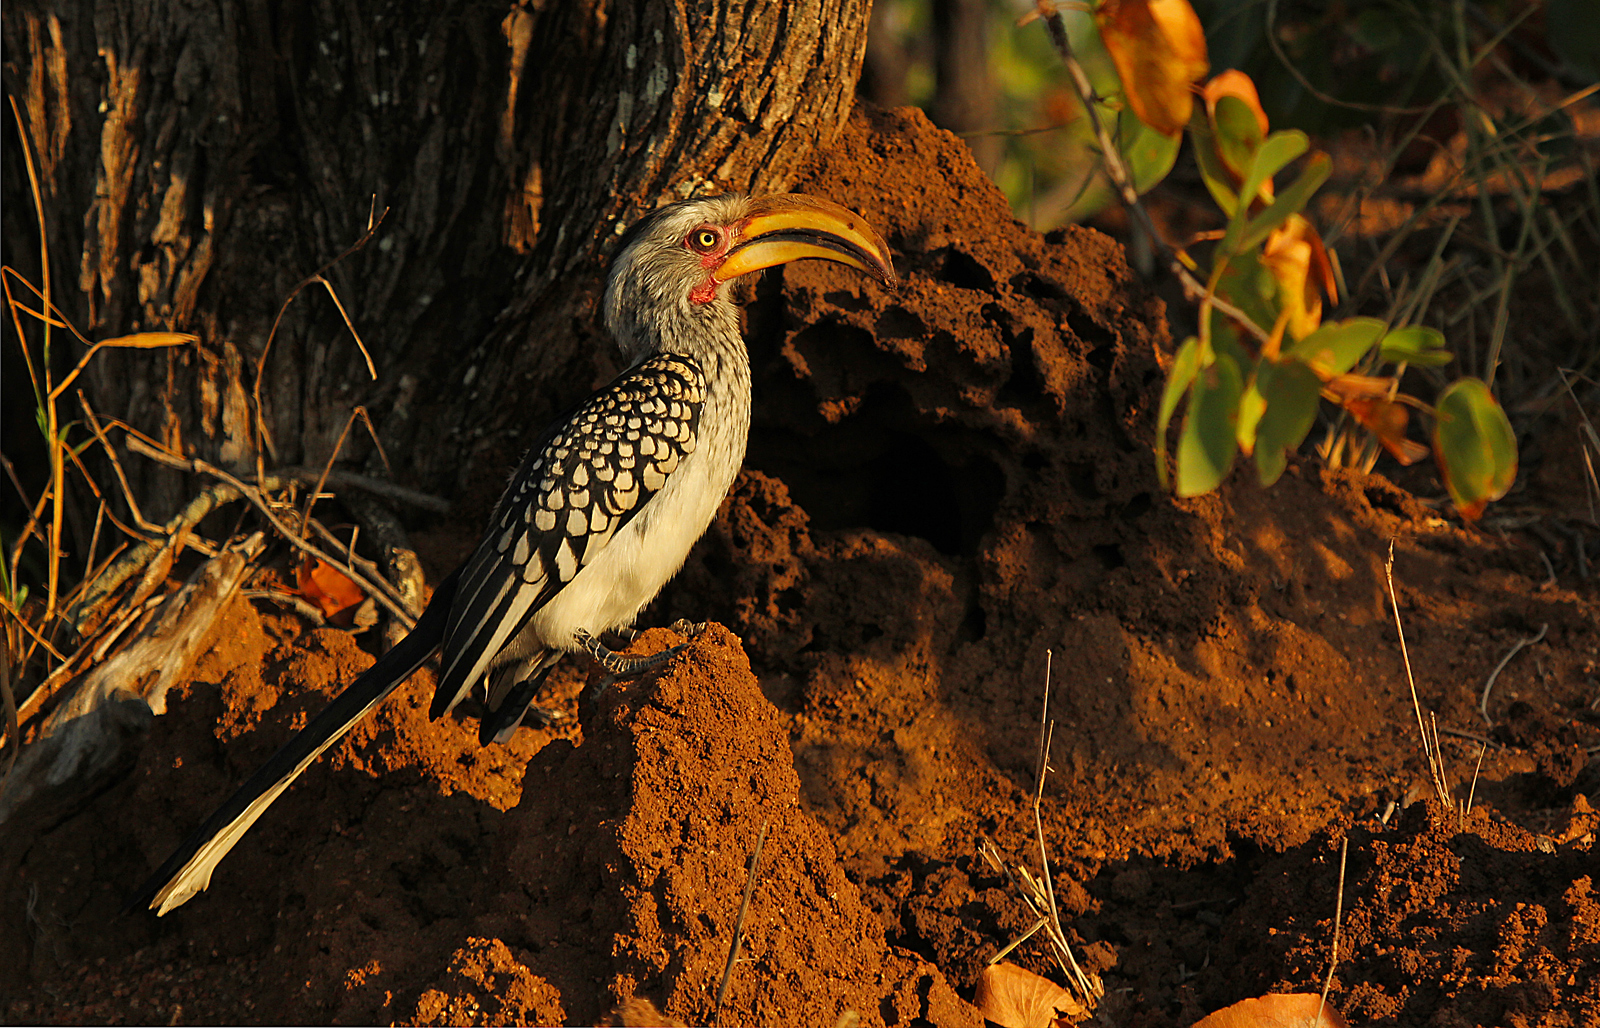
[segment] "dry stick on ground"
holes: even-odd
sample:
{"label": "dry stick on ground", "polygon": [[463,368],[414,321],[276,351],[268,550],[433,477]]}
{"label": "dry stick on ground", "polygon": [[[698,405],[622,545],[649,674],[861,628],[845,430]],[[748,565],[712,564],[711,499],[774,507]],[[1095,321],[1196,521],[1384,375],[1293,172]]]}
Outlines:
{"label": "dry stick on ground", "polygon": [[[229,473],[198,458],[179,458],[146,442],[137,435],[129,433],[126,438],[130,450],[177,469],[215,477],[252,503],[278,534],[293,546],[333,566],[339,566],[338,559],[304,540],[279,520],[258,489],[243,482]],[[354,573],[353,580],[408,629],[414,627],[415,621],[390,594],[391,589],[386,582],[375,581],[363,573]],[[257,480],[269,490],[278,487],[280,483],[268,475]]]}
{"label": "dry stick on ground", "polygon": [[160,536],[141,542],[127,551],[115,564],[97,576],[69,612],[68,618],[80,632],[99,614],[102,606],[118,588],[134,575],[144,571],[158,555],[172,547],[175,539],[188,533],[197,523],[214,510],[239,498],[240,492],[225,484],[217,483],[204,490],[165,525]]}
{"label": "dry stick on ground", "polygon": [[263,589],[241,590],[240,595],[247,599],[258,599],[273,602],[290,608],[313,625],[319,627],[325,624],[325,619],[320,609],[297,595],[277,590]]}
{"label": "dry stick on ground", "polygon": [[1422,713],[1402,626],[1393,580],[1394,541],[1391,537],[1385,568],[1385,576],[1396,625],[1405,669],[1418,725],[1421,742],[1428,768],[1431,785],[1439,802],[1447,809],[1456,809],[1444,772],[1442,757],[1439,751],[1437,723],[1430,741],[1430,735]]}
{"label": "dry stick on ground", "polygon": [[1497,665],[1488,677],[1480,697],[1480,713],[1486,725],[1492,726],[1493,722],[1488,713],[1487,706],[1490,694],[1499,675],[1517,653],[1528,646],[1542,641],[1548,631],[1549,623],[1543,623],[1535,636],[1519,639]]}
{"label": "dry stick on ground", "polygon": [[756,879],[758,865],[769,825],[768,820],[764,819],[751,857],[747,879],[728,954],[717,992],[713,1014],[711,1020],[713,1024],[720,1023],[720,1013],[731,977],[742,943],[742,935]]}
{"label": "dry stick on ground", "polygon": [[434,513],[449,513],[451,506],[448,500],[399,485],[392,482],[357,473],[337,470],[329,470],[324,477],[320,471],[301,467],[276,468],[270,475],[282,479],[291,479],[304,484],[311,485],[320,483],[338,488],[358,489],[378,497]]}

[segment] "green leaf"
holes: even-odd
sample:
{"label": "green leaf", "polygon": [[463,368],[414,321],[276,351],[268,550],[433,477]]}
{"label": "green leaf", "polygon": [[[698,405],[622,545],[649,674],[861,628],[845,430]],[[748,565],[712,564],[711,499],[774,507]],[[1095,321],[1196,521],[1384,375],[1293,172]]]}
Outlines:
{"label": "green leaf", "polygon": [[1143,194],[1166,177],[1173,165],[1181,145],[1181,135],[1168,136],[1147,126],[1129,111],[1119,112],[1117,120],[1117,146],[1130,173],[1136,192]]}
{"label": "green leaf", "polygon": [[1196,378],[1178,445],[1176,491],[1179,496],[1193,496],[1208,492],[1219,484],[1230,468],[1237,448],[1236,429],[1242,382],[1238,365],[1230,356],[1219,354],[1211,367],[1202,369]]}
{"label": "green leaf", "polygon": [[[1244,313],[1258,326],[1269,331],[1276,322],[1278,311],[1278,285],[1271,273],[1260,261],[1257,253],[1245,252],[1230,260],[1218,281],[1217,293]],[[1226,317],[1214,314],[1214,322],[1220,324],[1226,322]],[[1219,334],[1214,323],[1213,337]]]}
{"label": "green leaf", "polygon": [[1407,363],[1425,366],[1440,366],[1452,360],[1452,355],[1444,349],[1445,341],[1443,334],[1437,330],[1426,326],[1413,325],[1393,330],[1384,336],[1380,344],[1380,355],[1382,360],[1389,363]]}
{"label": "green leaf", "polygon": [[1264,183],[1291,161],[1305,152],[1309,144],[1307,136],[1298,130],[1286,130],[1269,135],[1255,153],[1239,193],[1240,201],[1233,213],[1220,247],[1222,254],[1232,256],[1248,248],[1240,244],[1250,205]]}
{"label": "green leaf", "polygon": [[1260,190],[1261,186],[1292,161],[1306,152],[1310,144],[1306,133],[1292,129],[1272,133],[1262,142],[1251,163],[1240,195],[1253,199]]}
{"label": "green leaf", "polygon": [[1476,519],[1487,504],[1504,496],[1514,481],[1518,466],[1515,435],[1507,417],[1485,383],[1477,378],[1463,378],[1449,385],[1440,396],[1436,405],[1433,438],[1435,456],[1454,504],[1464,517]]}
{"label": "green leaf", "polygon": [[1266,409],[1258,428],[1254,456],[1262,485],[1271,485],[1280,477],[1286,466],[1286,452],[1297,449],[1315,422],[1322,382],[1311,369],[1299,361],[1274,362],[1263,361],[1257,372],[1257,385],[1266,400]]}
{"label": "green leaf", "polygon": [[[1226,167],[1232,169],[1242,178],[1262,143],[1262,134],[1259,121],[1250,106],[1238,97],[1225,95],[1219,98],[1215,106],[1214,118],[1217,153]],[[1243,193],[1247,197],[1253,194]]]}
{"label": "green leaf", "polygon": [[1257,371],[1246,386],[1240,400],[1235,433],[1237,443],[1241,452],[1249,456],[1256,444],[1258,426],[1267,408],[1267,402],[1259,390],[1261,371],[1271,362],[1263,361]]}
{"label": "green leaf", "polygon": [[1385,325],[1376,318],[1358,317],[1339,322],[1325,323],[1316,331],[1298,341],[1288,350],[1286,355],[1302,360],[1328,375],[1338,375],[1347,372],[1367,353],[1383,334]]}
{"label": "green leaf", "polygon": [[1177,352],[1160,401],[1157,437],[1158,477],[1164,489],[1168,487],[1166,438],[1168,425],[1179,401],[1195,379],[1199,364],[1199,340],[1192,336],[1185,340]]}
{"label": "green leaf", "polygon": [[1276,228],[1294,214],[1302,211],[1312,195],[1326,180],[1331,170],[1331,159],[1325,154],[1319,153],[1312,156],[1294,183],[1279,194],[1272,204],[1248,223],[1238,243],[1238,250],[1247,251],[1258,245]]}
{"label": "green leaf", "polygon": [[1211,127],[1202,104],[1196,104],[1189,128],[1195,156],[1203,181],[1220,209],[1227,215],[1231,217],[1238,205],[1238,198],[1232,187],[1233,178],[1217,152],[1217,138]]}

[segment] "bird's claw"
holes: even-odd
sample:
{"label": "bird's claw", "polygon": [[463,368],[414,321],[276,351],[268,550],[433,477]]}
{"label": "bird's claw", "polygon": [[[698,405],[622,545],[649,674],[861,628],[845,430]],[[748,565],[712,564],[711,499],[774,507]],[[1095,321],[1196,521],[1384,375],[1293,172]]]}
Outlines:
{"label": "bird's claw", "polygon": [[656,669],[664,665],[688,645],[680,644],[654,654],[638,656],[618,654],[607,647],[598,639],[586,631],[579,629],[574,636],[575,640],[591,657],[595,662],[608,671],[617,679],[632,678]]}
{"label": "bird's claw", "polygon": [[608,636],[615,641],[616,648],[621,649],[629,646],[642,634],[639,630],[629,626],[622,626],[602,633],[602,637]]}

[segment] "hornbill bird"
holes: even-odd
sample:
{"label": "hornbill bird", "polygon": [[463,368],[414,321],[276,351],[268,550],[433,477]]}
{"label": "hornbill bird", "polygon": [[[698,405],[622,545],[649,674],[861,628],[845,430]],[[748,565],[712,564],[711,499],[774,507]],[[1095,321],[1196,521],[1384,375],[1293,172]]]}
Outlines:
{"label": "hornbill bird", "polygon": [[896,280],[886,242],[861,217],[830,201],[797,194],[753,198],[734,194],[671,203],[645,216],[622,235],[602,303],[605,323],[631,367],[549,427],[525,457],[495,509],[487,530],[468,561],[440,584],[411,632],[347,687],[204,822],[129,899],[128,908],[147,905],[162,915],[208,887],[214,867],[299,774],[438,651],[439,679],[429,714],[436,719],[476,690],[483,701],[480,742],[506,739],[521,722],[546,675],[564,653],[582,650],[618,678],[639,674],[668,661],[680,646],[646,658],[615,654],[599,640],[603,633],[628,630],[638,614],[683,564],[692,545],[706,529],[744,460],[751,414],[751,373],[738,308],[728,294],[733,279],[805,257],[840,261],[891,285]]}

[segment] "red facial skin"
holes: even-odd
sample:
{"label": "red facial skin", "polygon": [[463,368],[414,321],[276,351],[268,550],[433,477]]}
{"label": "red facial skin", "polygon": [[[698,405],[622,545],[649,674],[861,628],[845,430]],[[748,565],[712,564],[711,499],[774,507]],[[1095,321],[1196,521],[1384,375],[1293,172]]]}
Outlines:
{"label": "red facial skin", "polygon": [[[689,298],[694,304],[706,304],[715,299],[721,283],[716,279],[714,272],[727,255],[730,234],[726,228],[710,224],[703,224],[689,233],[682,242],[684,247],[699,256],[702,266],[707,271],[707,277],[690,291]],[[711,233],[718,239],[713,246],[707,248],[700,245],[697,239],[704,233]]]}

